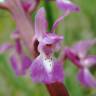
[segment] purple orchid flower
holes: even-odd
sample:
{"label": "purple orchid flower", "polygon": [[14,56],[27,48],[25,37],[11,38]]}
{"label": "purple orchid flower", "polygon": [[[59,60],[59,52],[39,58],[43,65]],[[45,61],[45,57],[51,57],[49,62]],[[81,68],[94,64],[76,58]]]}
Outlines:
{"label": "purple orchid flower", "polygon": [[92,75],[90,71],[90,69],[91,67],[96,65],[96,55],[89,55],[87,54],[89,49],[94,45],[96,45],[96,39],[92,40],[89,40],[81,41],[77,43],[71,48],[65,48],[65,52],[64,50],[65,54],[65,58],[66,57],[72,61],[79,69],[78,78],[82,84],[88,87],[93,87],[94,88],[95,87],[96,89],[96,79]]}
{"label": "purple orchid flower", "polygon": [[[11,54],[9,58],[10,60],[11,65],[13,70],[17,76],[20,75],[25,75],[26,71],[29,67],[32,62],[32,60],[26,55],[25,54],[23,50],[20,38],[20,33],[17,31],[12,34],[12,38],[15,40],[15,44],[14,45],[12,44],[6,43],[1,46],[0,47],[0,54],[5,52],[9,50]],[[13,51],[14,52],[11,51],[12,49]]]}
{"label": "purple orchid flower", "polygon": [[[32,48],[33,45],[31,44],[32,42],[33,32],[34,34],[33,30],[34,32],[32,25],[33,27],[33,23],[32,22],[30,13],[33,12],[33,11],[37,6],[40,0],[6,0],[5,2],[1,3],[0,4],[0,8],[7,9],[11,14],[13,18],[16,22],[16,26],[18,30],[19,31],[21,36],[23,37],[24,41],[31,52]],[[24,24],[21,23],[24,22]]]}
{"label": "purple orchid flower", "polygon": [[[25,74],[25,71],[30,65],[32,63],[30,58],[27,56],[25,54],[22,50],[21,39],[20,40],[21,36],[22,36],[26,44],[26,46],[27,44],[31,52],[32,44],[31,46],[32,38],[33,30],[32,25],[31,18],[29,14],[36,8],[39,2],[39,0],[28,0],[30,1],[24,0],[7,0],[1,3],[0,4],[0,8],[7,9],[12,15],[12,16],[16,22],[17,27],[18,31],[14,32],[13,39],[15,39],[15,46],[11,44],[8,43],[1,46],[0,48],[0,50],[1,48],[0,53],[2,53],[6,51],[11,48],[14,48],[15,49],[15,53],[14,51],[12,55],[11,53],[10,60],[12,62],[10,62],[12,65],[12,67],[17,75],[24,74]],[[24,24],[21,23],[24,21]],[[27,31],[27,36],[26,34]]]}
{"label": "purple orchid flower", "polygon": [[39,42],[38,48],[39,54],[36,58],[32,63],[31,68],[31,76],[33,81],[36,82],[49,83],[53,83],[57,81],[62,82],[63,82],[64,77],[63,68],[62,64],[53,58],[53,54],[58,46],[58,45],[63,38],[63,36],[59,36],[54,33],[48,33],[47,30],[47,22],[45,16],[45,12],[44,8],[40,8],[38,12],[37,13],[35,20],[35,37]]}

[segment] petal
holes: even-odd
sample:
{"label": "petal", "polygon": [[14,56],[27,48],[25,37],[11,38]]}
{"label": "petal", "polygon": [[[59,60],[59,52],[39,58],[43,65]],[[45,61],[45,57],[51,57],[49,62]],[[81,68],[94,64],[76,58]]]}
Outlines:
{"label": "petal", "polygon": [[31,46],[32,41],[32,37],[34,32],[33,31],[31,19],[30,15],[26,12],[25,11],[22,7],[22,3],[21,0],[6,0],[6,2],[8,6],[8,8],[9,8],[12,15],[16,22],[17,30],[19,30],[20,34],[23,38],[23,39],[28,47],[30,50],[31,48],[32,44]]}
{"label": "petal", "polygon": [[8,43],[6,43],[0,46],[0,54],[1,54],[10,49],[14,47],[10,44]]}
{"label": "petal", "polygon": [[55,22],[52,27],[51,32],[54,32],[58,25],[64,18],[64,16],[62,16],[58,18]]}
{"label": "petal", "polygon": [[94,40],[88,40],[80,41],[73,45],[72,50],[73,51],[80,57],[82,58],[85,57],[88,51],[92,46],[96,44],[96,39],[92,39]]}
{"label": "petal", "polygon": [[27,56],[23,54],[22,54],[18,56],[18,54],[14,53],[10,58],[10,62],[13,69],[13,70],[17,76],[21,75],[25,75],[26,73],[26,71],[29,67],[32,62],[30,58]]}
{"label": "petal", "polygon": [[85,69],[82,69],[79,71],[78,78],[81,83],[87,87],[89,87],[96,88],[96,80],[91,74],[87,68],[83,68]]}
{"label": "petal", "polygon": [[56,0],[57,5],[61,10],[66,11],[75,12],[79,12],[80,8],[79,10],[79,7],[74,4],[69,0]]}
{"label": "petal", "polygon": [[60,59],[62,64],[66,58],[67,59],[68,59],[75,65],[79,68],[81,68],[82,67],[80,61],[79,56],[78,58],[77,54],[74,53],[70,48],[66,47],[66,49],[65,47],[62,53],[61,51],[61,54]]}
{"label": "petal", "polygon": [[19,31],[16,31],[11,34],[11,38],[15,40],[15,44],[16,52],[19,54],[23,53],[22,52],[22,46],[21,42],[20,33]]}
{"label": "petal", "polygon": [[20,41],[20,39],[16,39],[15,41],[15,45],[16,51],[18,54],[21,54],[23,49],[22,50],[22,45]]}
{"label": "petal", "polygon": [[15,48],[17,53],[20,54],[22,53],[22,46],[21,42],[20,33],[19,31],[16,31],[11,34],[11,38],[14,39],[15,43]]}
{"label": "petal", "polygon": [[54,32],[58,25],[64,18],[64,17],[68,16],[70,12],[68,10],[67,13],[66,11],[64,15],[59,17],[55,22],[52,27],[51,32]]}
{"label": "petal", "polygon": [[82,60],[81,59],[81,64],[86,67],[91,67],[95,65],[96,65],[96,56],[94,55],[90,55],[88,56]]}
{"label": "petal", "polygon": [[22,70],[27,70],[30,66],[32,63],[32,61],[27,55],[23,54],[21,56],[22,68]]}
{"label": "petal", "polygon": [[37,39],[41,40],[43,36],[47,31],[47,23],[45,15],[47,15],[45,13],[45,9],[44,8],[40,8],[37,13],[35,19],[35,34],[37,38]]}
{"label": "petal", "polygon": [[44,83],[50,81],[50,80],[47,75],[47,73],[43,66],[41,58],[37,57],[39,58],[37,58],[32,62],[30,70],[32,79],[32,81],[38,83],[39,82],[40,83]]}
{"label": "petal", "polygon": [[43,39],[42,42],[45,44],[54,44],[58,43],[65,38],[62,36],[57,35],[54,33],[47,33]]}
{"label": "petal", "polygon": [[53,76],[55,83],[56,81],[63,82],[64,80],[64,73],[63,64],[62,66],[61,62],[55,61],[54,63]]}
{"label": "petal", "polygon": [[20,73],[18,67],[19,62],[18,61],[15,55],[12,55],[10,58],[10,62],[13,70],[17,76],[21,74]]}

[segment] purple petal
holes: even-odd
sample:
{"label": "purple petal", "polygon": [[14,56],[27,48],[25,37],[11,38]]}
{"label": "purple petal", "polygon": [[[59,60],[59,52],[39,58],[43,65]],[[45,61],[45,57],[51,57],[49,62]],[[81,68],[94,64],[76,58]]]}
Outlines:
{"label": "purple petal", "polygon": [[63,36],[59,36],[53,33],[50,33],[46,34],[44,38],[43,38],[41,42],[39,42],[38,49],[39,52],[43,51],[46,55],[50,55],[49,54],[51,55],[53,53],[55,52],[53,51],[57,51],[58,44],[60,44],[60,41],[63,40]]}
{"label": "purple petal", "polygon": [[87,87],[89,87],[96,88],[96,80],[91,74],[87,68],[83,68],[85,69],[82,69],[79,71],[78,78],[79,79],[81,83]]}
{"label": "purple petal", "polygon": [[22,53],[22,47],[21,42],[20,38],[21,40],[20,36],[20,32],[18,31],[16,31],[11,34],[11,38],[13,38],[15,42],[15,45],[16,51],[19,55],[20,54]]}
{"label": "purple petal", "polygon": [[[26,73],[26,71],[29,67],[32,62],[30,58],[23,54],[22,54],[18,56],[17,54],[13,54],[10,58],[10,60],[13,70],[17,76],[21,75],[25,75]],[[20,58],[20,56],[21,56],[21,57]]]}
{"label": "purple petal", "polygon": [[60,62],[56,61],[54,62],[55,66],[54,64],[53,75],[54,82],[55,81],[63,82],[64,80],[64,71],[62,63],[61,65]]}
{"label": "purple petal", "polygon": [[22,54],[22,49],[23,51],[22,46],[20,40],[21,39],[16,39],[15,41],[15,45],[16,51],[18,54]]}
{"label": "purple petal", "polygon": [[66,11],[75,12],[79,12],[80,8],[79,10],[79,7],[74,4],[69,0],[56,0],[57,4],[57,5],[61,10]]}
{"label": "purple petal", "polygon": [[91,67],[95,65],[96,65],[96,56],[94,55],[90,55],[88,56],[82,60],[81,61],[82,65],[86,67]]}
{"label": "purple petal", "polygon": [[18,62],[18,60],[16,56],[14,55],[13,54],[10,58],[10,62],[13,70],[17,76],[21,74],[20,73],[19,71],[18,64],[21,62]]}
{"label": "purple petal", "polygon": [[0,54],[1,54],[10,49],[10,48],[14,48],[13,47],[11,44],[7,43],[6,43],[0,46]]}
{"label": "purple petal", "polygon": [[45,15],[47,15],[45,13],[45,9],[44,8],[40,8],[37,13],[37,14],[35,18],[35,32],[37,39],[42,39],[43,35],[47,32],[47,23]]}
{"label": "purple petal", "polygon": [[51,32],[54,32],[58,25],[64,18],[64,16],[62,16],[58,18],[55,22],[52,27]]}
{"label": "purple petal", "polygon": [[57,35],[54,33],[48,33],[46,34],[45,35],[45,36],[42,41],[44,44],[54,44],[58,43],[65,38],[62,36]]}
{"label": "purple petal", "polygon": [[[16,24],[21,36],[23,37],[23,39],[27,45],[29,49],[31,49],[31,45],[33,33],[34,33],[33,30],[32,25],[31,18],[28,13],[27,14],[23,8],[22,9],[22,4],[21,0],[6,0],[6,2],[10,11],[12,14],[12,15],[16,22]],[[24,22],[23,24],[21,23]],[[27,36],[26,34],[27,32]]]}
{"label": "purple petal", "polygon": [[96,44],[96,39],[92,40],[86,40],[78,42],[77,43],[73,45],[72,50],[73,51],[80,57],[82,58],[85,57],[88,51],[92,46]]}
{"label": "purple petal", "polygon": [[60,58],[61,62],[65,62],[63,61],[68,58],[68,59],[72,61],[73,65],[74,64],[79,68],[81,68],[82,67],[80,62],[80,58],[78,57],[76,53],[74,53],[71,49],[66,47],[64,50],[65,51],[61,53],[61,57]]}
{"label": "purple petal", "polygon": [[32,60],[27,56],[23,54],[22,53],[21,60],[22,64],[22,68],[23,70],[27,70],[30,66],[32,62]]}
{"label": "purple petal", "polygon": [[64,15],[59,17],[55,22],[52,27],[51,32],[54,32],[58,25],[64,18],[64,17],[68,16],[70,12],[68,10],[67,13],[66,11]]}
{"label": "purple petal", "polygon": [[38,59],[34,59],[36,60],[31,64],[31,71],[30,69],[31,73],[32,81],[38,83],[38,82],[40,83],[43,82],[41,83],[48,82],[52,79],[48,78],[48,77],[46,72],[42,64],[42,60]]}

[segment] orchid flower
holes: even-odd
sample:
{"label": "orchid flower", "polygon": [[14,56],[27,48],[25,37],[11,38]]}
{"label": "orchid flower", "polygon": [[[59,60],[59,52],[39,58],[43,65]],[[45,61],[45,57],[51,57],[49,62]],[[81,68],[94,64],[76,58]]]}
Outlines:
{"label": "orchid flower", "polygon": [[[15,43],[16,44],[6,43],[1,46],[0,47],[0,54],[5,52],[9,50],[11,54],[10,53],[9,59],[13,70],[17,76],[20,75],[25,75],[26,71],[29,67],[32,61],[24,52],[23,47],[22,49],[22,44],[20,38],[20,33],[17,31],[13,33],[11,37],[14,39]],[[11,51],[12,49],[13,51],[14,52]]]}
{"label": "orchid flower", "polygon": [[[34,10],[35,7],[36,9],[38,2],[39,4],[39,0],[7,0],[1,3],[0,4],[0,8],[5,9],[6,9],[11,13],[13,18],[16,22],[16,27],[20,32],[21,38],[22,36],[26,44],[31,51],[32,48],[32,43],[31,45],[32,40],[33,32],[34,34],[33,30],[31,18],[29,14],[30,13]],[[21,23],[24,22],[23,24]]]}
{"label": "orchid flower", "polygon": [[34,82],[49,83],[53,83],[57,81],[63,82],[64,76],[63,70],[63,66],[59,63],[61,62],[59,62],[53,58],[53,54],[57,48],[58,46],[58,45],[63,38],[63,36],[59,36],[54,33],[48,33],[47,30],[47,22],[45,16],[45,12],[44,8],[40,8],[35,18],[35,39],[36,37],[39,42],[38,46],[38,50],[39,54],[36,58],[32,63],[31,66],[31,70],[30,68],[31,72],[32,79]]}
{"label": "orchid flower", "polygon": [[79,69],[78,78],[80,82],[84,85],[88,87],[93,87],[94,88],[95,87],[96,89],[96,79],[92,75],[90,71],[90,69],[91,67],[96,65],[96,55],[91,55],[87,54],[89,49],[94,45],[96,45],[96,39],[92,40],[90,40],[80,41],[74,45],[73,46],[72,48],[67,48],[69,47],[65,48],[64,53],[65,51],[65,57],[66,57],[74,63]]}
{"label": "orchid flower", "polygon": [[[31,19],[30,15],[29,15],[34,9],[39,2],[39,0],[28,0],[30,1],[24,0],[5,0],[7,1],[2,1],[2,4],[0,1],[0,8],[5,9],[7,9],[12,15],[12,16],[16,22],[16,29],[18,29],[18,33],[17,31],[12,34],[14,34],[13,36],[15,40],[15,44],[17,44],[13,47],[13,45],[8,43],[4,44],[0,47],[0,53],[2,53],[6,51],[11,48],[13,48],[15,49],[15,53],[14,51],[12,55],[11,53],[10,60],[11,65],[12,63],[12,68],[13,68],[16,74],[16,75],[25,74],[25,70],[28,68],[31,63],[31,59],[27,56],[25,54],[22,50],[21,42],[21,38],[22,36],[25,42],[27,46],[28,44],[28,46],[31,52],[31,47],[32,47],[30,43],[32,42],[32,37],[33,31]],[[21,23],[24,21],[24,24]]]}

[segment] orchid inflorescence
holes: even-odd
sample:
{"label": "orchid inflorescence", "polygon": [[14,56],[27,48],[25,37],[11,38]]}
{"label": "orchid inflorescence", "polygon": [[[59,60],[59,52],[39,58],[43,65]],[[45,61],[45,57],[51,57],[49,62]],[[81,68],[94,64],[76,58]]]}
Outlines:
{"label": "orchid inflorescence", "polygon": [[[88,40],[83,40],[78,42],[71,47],[65,46],[61,52],[63,54],[59,55],[61,56],[59,59],[54,57],[54,52],[58,51],[59,48],[60,50],[60,42],[65,38],[62,36],[60,36],[55,33],[55,30],[60,22],[67,16],[71,13],[80,11],[80,8],[69,0],[55,0],[58,7],[63,13],[63,15],[58,18],[54,23],[49,33],[47,29],[48,27],[48,23],[46,19],[46,13],[44,8],[43,7],[38,10],[36,16],[35,15],[35,20],[34,24],[31,20],[31,18],[30,14],[36,9],[38,4],[39,4],[40,0],[6,0],[0,4],[0,8],[8,10],[12,15],[12,16],[16,23],[16,31],[11,34],[12,39],[14,40],[14,44],[8,43],[6,43],[0,46],[0,54],[3,53],[8,50],[12,49],[14,50],[10,56],[10,62],[12,66],[13,70],[16,74],[17,76],[20,75],[24,75],[26,74],[26,70],[30,69],[30,76],[32,77],[32,81],[35,82],[40,83],[49,84],[57,82],[62,82],[63,84],[64,79],[64,75],[63,64],[66,59],[69,59],[79,70],[79,72],[77,76],[79,81],[83,84],[88,87],[96,87],[96,81],[95,77],[91,75],[90,68],[95,65],[96,65],[96,56],[94,55],[90,55],[88,54],[88,50],[94,45],[96,44],[96,39]],[[25,47],[25,46],[29,48],[29,51],[33,54],[33,58],[26,55],[26,52],[24,52],[23,47]],[[34,25],[36,27],[33,27],[33,23]],[[23,24],[21,23],[24,22]]]}

